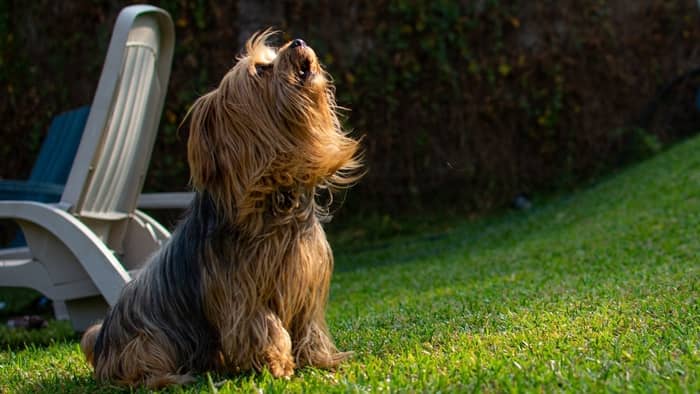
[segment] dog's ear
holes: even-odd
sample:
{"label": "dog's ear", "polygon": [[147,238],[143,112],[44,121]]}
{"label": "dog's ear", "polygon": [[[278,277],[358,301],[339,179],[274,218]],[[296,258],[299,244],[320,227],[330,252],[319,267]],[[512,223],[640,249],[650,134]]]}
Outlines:
{"label": "dog's ear", "polygon": [[188,142],[187,146],[191,180],[192,184],[196,189],[201,190],[205,189],[214,183],[218,175],[216,150],[217,146],[216,136],[219,134],[216,132],[217,122],[217,107],[216,103],[217,95],[217,91],[212,91],[196,100],[189,112],[190,121]]}

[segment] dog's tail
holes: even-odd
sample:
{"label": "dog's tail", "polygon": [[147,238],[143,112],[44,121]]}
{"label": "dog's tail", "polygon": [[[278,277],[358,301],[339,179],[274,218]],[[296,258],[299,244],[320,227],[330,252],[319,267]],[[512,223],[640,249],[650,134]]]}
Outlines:
{"label": "dog's tail", "polygon": [[80,344],[81,349],[84,354],[87,361],[94,367],[95,363],[94,356],[94,351],[96,342],[102,326],[102,324],[97,324],[88,328],[83,335]]}

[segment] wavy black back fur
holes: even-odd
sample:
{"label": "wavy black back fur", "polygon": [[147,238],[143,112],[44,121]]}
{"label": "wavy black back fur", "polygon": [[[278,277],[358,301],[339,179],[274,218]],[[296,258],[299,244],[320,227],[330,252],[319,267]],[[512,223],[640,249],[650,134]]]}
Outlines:
{"label": "wavy black back fur", "polygon": [[228,239],[235,238],[233,231],[226,223],[222,223],[211,198],[205,193],[196,193],[187,215],[180,223],[167,243],[152,259],[140,276],[126,286],[119,301],[109,313],[103,324],[94,348],[94,358],[96,365],[109,358],[111,352],[123,349],[125,342],[140,336],[163,336],[169,339],[178,366],[185,371],[199,372],[214,369],[219,361],[218,350],[220,346],[218,333],[204,314],[202,272],[207,243],[214,243],[224,234]]}

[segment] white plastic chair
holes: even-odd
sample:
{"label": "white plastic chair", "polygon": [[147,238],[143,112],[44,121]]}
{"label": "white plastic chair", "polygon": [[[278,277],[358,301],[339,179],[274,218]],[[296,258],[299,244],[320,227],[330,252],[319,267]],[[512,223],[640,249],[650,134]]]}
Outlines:
{"label": "white plastic chair", "polygon": [[109,306],[114,305],[122,288],[170,235],[163,226],[136,208],[147,170],[162,110],[170,72],[174,42],[174,31],[172,21],[168,13],[156,7],[139,5],[124,8],[119,15],[114,28],[105,62],[83,135],[60,202],[55,205],[25,201],[0,201],[0,218],[9,218],[18,223],[25,235],[28,247],[0,250],[0,286],[25,287],[34,288],[53,300],[59,315],[66,312],[75,330],[81,331],[96,320],[103,318]]}

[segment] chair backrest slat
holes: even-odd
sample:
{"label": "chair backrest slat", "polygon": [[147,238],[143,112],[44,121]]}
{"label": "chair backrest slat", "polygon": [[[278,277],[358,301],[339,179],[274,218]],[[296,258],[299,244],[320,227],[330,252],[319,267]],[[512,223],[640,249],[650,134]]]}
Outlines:
{"label": "chair backrest slat", "polygon": [[73,162],[90,108],[86,106],[63,113],[55,117],[49,127],[47,134],[28,180],[35,182],[65,184]]}
{"label": "chair backrest slat", "polygon": [[134,165],[139,146],[140,133],[148,127],[145,123],[148,106],[148,98],[152,94],[155,66],[155,48],[140,45],[127,45],[122,83],[119,88],[111,120],[107,127],[107,139],[102,147],[102,158],[94,170],[94,175],[82,208],[83,212],[90,212],[93,216],[102,213],[119,212],[124,210],[119,198],[130,185],[131,170]]}
{"label": "chair backrest slat", "polygon": [[150,6],[132,6],[125,9],[118,18],[102,74],[78,153],[61,200],[73,214],[93,220],[113,220],[133,214],[144,181],[161,113],[170,70],[174,33],[171,20],[164,11]]}

